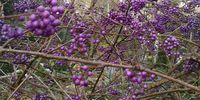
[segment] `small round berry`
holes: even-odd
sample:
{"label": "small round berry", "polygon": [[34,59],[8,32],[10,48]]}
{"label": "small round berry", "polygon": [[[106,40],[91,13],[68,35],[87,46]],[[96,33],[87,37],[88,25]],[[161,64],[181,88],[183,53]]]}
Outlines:
{"label": "small round berry", "polygon": [[77,77],[78,76],[74,75],[70,78],[73,78],[71,79],[75,81],[77,78]]}
{"label": "small round berry", "polygon": [[24,21],[25,20],[25,16],[19,16],[18,20],[19,18],[19,21]]}
{"label": "small round berry", "polygon": [[57,0],[52,0],[51,3],[52,6],[56,6],[57,4]]}
{"label": "small round berry", "polygon": [[50,21],[54,21],[56,18],[52,15],[49,16]]}
{"label": "small round berry", "polygon": [[78,77],[77,75],[77,79],[81,80],[83,78],[80,74]]}
{"label": "small round berry", "polygon": [[34,14],[33,14],[28,18],[32,21],[36,20],[37,16]]}
{"label": "small round berry", "polygon": [[46,18],[50,16],[50,12],[46,10],[43,12],[42,13],[42,17]]}
{"label": "small round berry", "polygon": [[76,85],[80,85],[80,82],[82,82],[78,79],[76,79],[74,83]]}
{"label": "small round berry", "polygon": [[138,78],[135,77],[131,78],[131,82],[135,83],[136,81],[137,83],[137,79]]}
{"label": "small round berry", "polygon": [[136,95],[132,95],[133,100],[136,100]]}
{"label": "small round berry", "polygon": [[87,74],[88,76],[92,76],[94,74],[92,72],[88,72]]}
{"label": "small round berry", "polygon": [[155,78],[155,74],[151,74],[150,78],[154,79]]}
{"label": "small round berry", "polygon": [[82,79],[80,82],[81,87],[82,86],[84,86],[84,81]]}
{"label": "small round berry", "polygon": [[31,21],[27,21],[26,24],[27,29],[28,28],[32,28],[32,22]]}
{"label": "small round berry", "polygon": [[85,87],[89,86],[87,85],[89,84],[87,80],[85,80],[83,86]]}
{"label": "small round berry", "polygon": [[33,27],[37,28],[39,26],[39,22],[37,20],[32,22]]}
{"label": "small round berry", "polygon": [[85,65],[80,68],[85,71],[86,71],[90,68],[86,65]]}
{"label": "small round berry", "polygon": [[148,86],[147,85],[147,84],[144,84],[143,86],[146,90]]}
{"label": "small round berry", "polygon": [[58,7],[57,6],[53,6],[55,7],[51,7],[53,8],[51,9],[53,13],[55,13],[59,11]]}
{"label": "small round berry", "polygon": [[141,73],[142,77],[145,78],[146,78],[147,74],[148,73],[144,71],[142,72]]}
{"label": "small round berry", "polygon": [[36,36],[37,34],[38,36],[43,34],[43,31],[40,29],[36,29],[35,32]]}
{"label": "small round berry", "polygon": [[55,19],[57,20],[54,20],[52,24],[55,26],[57,26],[61,24],[61,21],[59,19]]}
{"label": "small round berry", "polygon": [[142,83],[142,79],[141,78],[137,78],[137,82],[138,84]]}
{"label": "small round berry", "polygon": [[42,29],[44,29],[46,26],[43,21],[40,21],[39,23],[39,27]]}
{"label": "small round berry", "polygon": [[65,8],[63,7],[65,6],[59,6],[58,9],[60,13],[64,13]]}
{"label": "small round berry", "polygon": [[44,12],[45,10],[44,6],[40,6],[36,8],[38,9],[37,10],[40,12]]}
{"label": "small round berry", "polygon": [[130,78],[133,77],[133,73],[130,71],[126,71],[126,75]]}
{"label": "small round berry", "polygon": [[43,19],[43,22],[46,27],[49,23],[50,25],[50,20],[48,18],[44,18],[46,19]]}

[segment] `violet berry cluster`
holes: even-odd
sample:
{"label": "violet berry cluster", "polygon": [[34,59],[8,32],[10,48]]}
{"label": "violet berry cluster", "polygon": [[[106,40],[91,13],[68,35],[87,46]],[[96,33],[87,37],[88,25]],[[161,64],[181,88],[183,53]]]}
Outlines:
{"label": "violet berry cluster", "polygon": [[92,35],[92,33],[88,32],[86,32],[87,26],[87,24],[83,22],[76,22],[78,23],[73,26],[72,27],[70,31],[71,35],[73,39],[71,40],[70,45],[67,50],[68,57],[69,56],[70,56],[76,52],[76,51],[80,53],[86,53],[88,50],[87,43],[89,42]]}
{"label": "violet berry cluster", "polygon": [[67,96],[65,100],[72,100],[70,99],[75,100],[81,100],[81,97],[83,96],[79,95],[72,95],[74,96],[70,96],[72,97],[70,98]]}
{"label": "violet berry cluster", "polygon": [[139,88],[133,88],[129,87],[129,92],[131,93],[131,97],[128,97],[134,100],[136,100],[136,97],[140,95],[144,95],[145,88],[146,90],[148,87],[147,83],[145,82],[149,80],[150,80],[150,81],[154,79],[155,78],[155,74],[150,74],[144,71],[143,71],[136,73],[135,73],[129,69],[125,69],[125,72],[124,73],[128,80],[132,83],[136,85],[139,85]]}
{"label": "violet berry cluster", "polygon": [[193,33],[192,37],[193,36],[192,38],[196,40],[200,40],[199,36],[200,38],[200,27],[199,29],[200,25],[200,21],[199,23],[200,18],[196,17],[189,17],[186,24],[185,24],[180,27],[180,31],[186,38],[190,38],[192,36],[189,34]]}
{"label": "violet berry cluster", "polygon": [[78,75],[74,75],[71,77],[73,81],[73,82],[76,86],[87,87],[89,84],[88,80],[87,79],[87,78],[92,76],[94,74],[90,71],[89,70],[89,66],[85,65],[81,67],[81,69],[82,73]]}
{"label": "violet berry cluster", "polygon": [[38,1],[37,3],[36,0],[18,0],[18,1],[14,3],[14,8],[16,11],[22,13],[30,11],[29,10],[37,8],[39,5]]}
{"label": "violet berry cluster", "polygon": [[125,73],[124,71],[125,77],[126,75],[128,79],[133,83],[137,84],[141,84],[145,81],[147,80],[151,80],[155,78],[155,75],[154,74],[150,74],[144,71],[143,71],[136,73],[135,73],[129,69],[125,69]]}
{"label": "violet berry cluster", "polygon": [[3,25],[4,27],[5,22],[1,20],[0,21],[0,42],[6,41],[8,38],[6,34],[3,34],[3,32],[1,32]]}
{"label": "violet berry cluster", "polygon": [[20,100],[22,95],[20,92],[17,92],[13,94],[13,96],[15,100]]}
{"label": "violet berry cluster", "polygon": [[120,2],[118,7],[120,11],[125,12],[129,9],[128,2]]}
{"label": "violet berry cluster", "polygon": [[58,6],[57,0],[47,0],[49,1],[48,4],[49,2],[49,7],[47,7],[41,6],[37,7],[37,10],[35,14],[33,14],[29,17],[29,21],[26,24],[27,29],[35,34],[35,35],[40,36],[49,36],[53,34],[59,30],[58,26],[61,25],[61,20],[58,18],[61,18],[64,12],[65,8],[64,6]]}
{"label": "violet berry cluster", "polygon": [[31,60],[29,59],[32,57],[25,54],[18,54],[10,53],[7,53],[3,54],[3,56],[4,58],[12,60],[14,64],[29,64]]}
{"label": "violet berry cluster", "polygon": [[193,60],[186,60],[183,66],[183,71],[185,72],[189,72],[195,69],[199,68],[200,63],[197,62]]}
{"label": "violet berry cluster", "polygon": [[118,90],[113,87],[109,87],[108,90],[109,94],[113,95],[114,96],[121,94],[120,93]]}
{"label": "violet berry cluster", "polygon": [[178,40],[177,41],[176,37],[172,36],[170,36],[166,39],[165,39],[162,45],[164,51],[168,56],[180,54],[177,52],[173,52],[173,49],[178,48],[178,47],[180,44]]}
{"label": "violet berry cluster", "polygon": [[[112,10],[109,12],[109,16],[108,17],[113,20],[117,22],[125,25],[129,25],[130,21],[131,23],[132,18],[130,14],[126,14],[125,12]],[[115,22],[111,21],[110,20],[110,24]],[[128,8],[127,7],[127,9],[128,9]]]}
{"label": "violet berry cluster", "polygon": [[155,51],[156,50],[155,41],[156,41],[158,37],[157,34],[158,36],[157,32],[152,30],[153,29],[148,29],[147,32],[148,36],[147,34],[145,45],[146,43],[147,48],[151,51]]}
{"label": "violet berry cluster", "polygon": [[153,24],[157,32],[161,33],[165,33],[167,31],[166,26],[166,24],[170,22],[171,20],[169,16],[162,14],[155,14],[155,19],[151,21],[151,24]]}
{"label": "violet berry cluster", "polygon": [[23,29],[19,27],[15,27],[17,28],[10,26],[12,25],[6,24],[5,24],[2,26],[1,33],[6,39],[7,36],[7,39],[12,38],[20,38],[24,36],[24,29]]}
{"label": "violet berry cluster", "polygon": [[135,12],[139,12],[142,8],[144,8],[147,2],[147,0],[131,0],[131,4],[132,8]]}
{"label": "violet berry cluster", "polygon": [[51,98],[46,94],[36,94],[33,98],[33,100],[47,100]]}

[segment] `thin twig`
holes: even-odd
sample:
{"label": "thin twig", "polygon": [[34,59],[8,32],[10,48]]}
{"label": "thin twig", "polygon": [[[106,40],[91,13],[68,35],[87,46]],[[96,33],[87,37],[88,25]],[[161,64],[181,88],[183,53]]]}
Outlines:
{"label": "thin twig", "polygon": [[56,80],[52,75],[51,77],[58,86],[63,92],[63,94],[64,92],[66,96],[71,100],[73,100],[70,96],[62,87]]}
{"label": "thin twig", "polygon": [[30,74],[20,83],[10,95],[7,99],[8,100],[12,99],[11,98],[17,91],[23,84],[28,78],[29,78]]}
{"label": "thin twig", "polygon": [[35,74],[34,73],[30,73],[37,78],[47,89],[55,100],[57,100],[56,97],[47,85]]}

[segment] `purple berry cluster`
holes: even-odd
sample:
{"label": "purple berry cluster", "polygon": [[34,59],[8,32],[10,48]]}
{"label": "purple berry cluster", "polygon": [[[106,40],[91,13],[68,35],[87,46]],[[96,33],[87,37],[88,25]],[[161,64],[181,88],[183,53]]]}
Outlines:
{"label": "purple berry cluster", "polygon": [[151,26],[147,23],[148,24],[144,23],[143,23],[138,20],[133,20],[131,23],[130,28],[132,29],[132,33],[131,38],[133,39],[137,39],[140,44],[143,45],[147,46],[147,47],[150,51],[154,51],[155,49],[155,41],[157,40],[158,36],[158,32],[154,29],[150,27],[147,26]]}
{"label": "purple berry cluster", "polygon": [[135,12],[139,12],[142,8],[144,8],[147,2],[147,0],[131,0],[131,4],[132,8]]}
{"label": "purple berry cluster", "polygon": [[0,20],[0,31],[5,23],[3,20]]}
{"label": "purple berry cluster", "polygon": [[[72,100],[76,100],[81,100],[81,97],[83,96],[79,95],[73,95],[75,96],[71,96]],[[65,100],[71,100],[70,98],[68,97],[67,96]]]}
{"label": "purple berry cluster", "polygon": [[126,12],[127,10],[128,8],[129,10],[128,3],[126,2],[120,2],[118,7],[121,12]]}
{"label": "purple berry cluster", "polygon": [[200,27],[199,29],[200,25],[200,21],[199,23],[200,18],[196,17],[189,17],[186,24],[180,27],[180,30],[183,35],[187,38],[190,38],[190,34],[193,33],[193,37],[191,38],[198,40],[200,40],[199,35],[200,37]]}
{"label": "purple berry cluster", "polygon": [[58,6],[57,1],[58,0],[50,0],[52,1],[48,3],[51,4],[50,7],[46,7],[42,6],[37,7],[37,10],[35,14],[33,14],[29,17],[29,21],[26,24],[27,29],[34,33],[35,35],[40,36],[49,36],[53,34],[59,30],[58,26],[61,25],[61,20],[59,18],[63,15],[64,11],[64,6]]}
{"label": "purple berry cluster", "polygon": [[198,0],[190,0],[183,6],[184,12],[189,13],[194,12],[194,8],[197,7],[199,7],[200,3],[200,1]]}
{"label": "purple berry cluster", "polygon": [[39,5],[38,1],[37,3],[36,0],[18,0],[18,1],[14,3],[14,8],[16,11],[22,13],[30,11],[29,10],[37,8]]}
{"label": "purple berry cluster", "polygon": [[169,56],[173,55],[177,55],[178,53],[177,52],[173,52],[173,49],[178,48],[178,47],[180,44],[178,40],[177,41],[176,37],[172,36],[170,36],[166,39],[165,39],[162,45],[163,48],[162,48],[167,55]]}
{"label": "purple berry cluster", "polygon": [[[146,82],[145,84],[145,81],[152,80],[156,77],[155,76],[154,74],[150,74],[144,71],[143,71],[136,73],[135,73],[129,69],[125,69],[125,72],[124,73],[128,80],[132,81],[130,82],[136,85],[139,85],[140,87],[136,89],[136,88],[129,87],[128,89],[131,94],[131,97],[127,97],[129,98],[133,98],[131,99],[136,100],[136,97],[140,95],[143,95],[146,88],[147,89],[148,87]],[[123,98],[122,100],[124,100]]]}
{"label": "purple berry cluster", "polygon": [[12,25],[4,24],[2,27],[1,31],[2,37],[3,35],[6,39],[6,37],[9,38],[20,38],[24,36],[24,29],[23,29],[19,27],[16,28],[11,26]]}
{"label": "purple berry cluster", "polygon": [[21,93],[19,92],[15,92],[17,93],[13,94],[13,96],[15,99],[16,100],[20,100],[21,98]]}
{"label": "purple berry cluster", "polygon": [[186,60],[183,66],[183,71],[186,72],[186,73],[198,68],[199,68],[200,63],[197,62],[193,60]]}
{"label": "purple berry cluster", "polygon": [[80,53],[86,53],[88,50],[87,43],[90,42],[90,39],[92,35],[93,34],[89,32],[85,32],[87,28],[87,24],[83,22],[79,22],[73,26],[72,27],[70,31],[72,38],[73,38],[71,42],[69,48],[68,46],[67,52],[68,56],[70,56],[76,52],[77,51]]}
{"label": "purple berry cluster", "polygon": [[183,22],[182,19],[184,19],[184,13],[183,15],[180,11],[180,9],[177,5],[173,5],[171,1],[172,0],[161,0],[160,2],[156,3],[154,8],[151,9],[151,13],[153,16],[152,20],[151,18],[150,21],[151,23],[157,32],[162,33],[171,32],[175,30],[175,29],[179,27],[180,24],[178,23]]}
{"label": "purple berry cluster", "polygon": [[[109,18],[117,22],[125,25],[129,25],[132,19],[131,14],[126,14],[125,12],[112,10],[109,12],[109,14],[108,18]],[[112,21],[109,22],[114,23]],[[128,8],[127,7],[127,9],[128,9]],[[110,19],[108,19],[108,20],[109,20]]]}
{"label": "purple berry cluster", "polygon": [[34,98],[33,96],[33,100],[46,100],[50,99],[48,95],[46,94],[37,94],[37,96],[36,94]]}
{"label": "purple berry cluster", "polygon": [[166,24],[170,22],[172,20],[168,17],[170,16],[160,14],[156,14],[155,17],[156,18],[152,21],[151,22],[154,26],[157,32],[162,33],[166,32]]}
{"label": "purple berry cluster", "polygon": [[136,73],[135,73],[129,69],[125,69],[125,73],[124,73],[131,82],[135,84],[141,84],[145,81],[149,79],[151,80],[155,78],[155,75],[153,74],[148,74],[147,72],[143,71]]}
{"label": "purple berry cluster", "polygon": [[5,24],[5,22],[1,20],[0,21],[0,33],[1,31],[0,35],[0,42],[6,41],[9,37],[5,34],[3,34],[2,30],[1,32],[2,28]]}
{"label": "purple berry cluster", "polygon": [[30,59],[27,55],[23,54],[19,55],[16,55],[14,60],[13,63],[18,64],[29,64],[30,63]]}
{"label": "purple berry cluster", "polygon": [[108,90],[110,94],[114,96],[119,94],[119,91],[116,90],[112,88],[108,88],[110,89]]}
{"label": "purple berry cluster", "polygon": [[89,84],[88,80],[87,79],[87,78],[92,76],[93,74],[90,70],[89,72],[89,67],[86,65],[82,65],[84,66],[80,66],[82,67],[80,68],[82,72],[82,73],[78,75],[74,75],[71,77],[73,81],[73,83],[77,86],[87,87]]}
{"label": "purple berry cluster", "polygon": [[30,62],[30,57],[32,56],[28,56],[25,54],[16,54],[10,53],[6,53],[2,56],[5,58],[10,59],[12,60],[14,64],[29,64]]}

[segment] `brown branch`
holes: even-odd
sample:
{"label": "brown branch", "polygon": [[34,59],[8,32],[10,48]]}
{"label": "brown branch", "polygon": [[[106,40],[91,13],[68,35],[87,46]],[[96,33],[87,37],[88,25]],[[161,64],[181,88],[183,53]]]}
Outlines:
{"label": "brown branch", "polygon": [[83,63],[95,65],[100,65],[102,66],[98,66],[96,67],[103,68],[105,66],[117,68],[133,68],[137,70],[141,70],[145,71],[149,73],[152,73],[156,75],[171,81],[175,82],[179,84],[187,87],[196,91],[200,92],[200,89],[197,87],[189,84],[185,82],[174,78],[163,74],[149,69],[141,67],[140,68],[129,65],[123,65],[110,63],[99,61],[93,61],[87,60],[76,58],[69,57],[65,56],[56,56],[48,54],[38,52],[34,52],[21,50],[8,49],[0,48],[0,52],[9,52],[16,53],[25,54],[36,55],[44,58],[48,58],[60,60],[65,60],[78,62]]}
{"label": "brown branch", "polygon": [[91,4],[89,8],[91,10],[94,8],[98,0],[92,0]]}
{"label": "brown branch", "polygon": [[143,100],[148,98],[149,99],[156,96],[161,95],[168,94],[166,93],[179,92],[190,91],[192,89],[174,89],[172,90],[171,90],[160,92],[149,94],[148,94],[144,96],[139,97],[136,99],[142,99]]}
{"label": "brown branch", "polygon": [[33,12],[31,13],[26,13],[14,15],[6,16],[0,16],[0,19],[4,19],[15,18],[21,16],[28,16],[32,14],[33,14]]}
{"label": "brown branch", "polygon": [[12,38],[8,40],[1,46],[4,48],[14,39]]}

